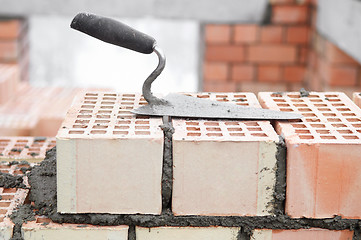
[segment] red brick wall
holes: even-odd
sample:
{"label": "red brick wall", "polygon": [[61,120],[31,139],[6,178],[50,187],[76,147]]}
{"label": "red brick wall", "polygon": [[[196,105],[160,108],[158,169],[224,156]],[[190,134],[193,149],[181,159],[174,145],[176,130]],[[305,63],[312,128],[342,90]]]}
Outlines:
{"label": "red brick wall", "polygon": [[21,80],[28,80],[29,54],[28,28],[28,20],[21,18],[14,18],[10,19],[0,19],[0,64],[13,64],[19,66],[20,76]]}
{"label": "red brick wall", "polygon": [[274,91],[297,90],[303,87],[313,90],[333,90],[340,87],[348,93],[360,88],[360,76],[359,71],[360,65],[345,54],[334,45],[317,34],[315,26],[317,12],[316,1],[308,0],[301,1],[293,0],[270,0],[271,16],[267,25],[243,24],[206,24],[204,30],[205,48],[203,70],[203,91],[250,91],[254,92],[265,91]]}

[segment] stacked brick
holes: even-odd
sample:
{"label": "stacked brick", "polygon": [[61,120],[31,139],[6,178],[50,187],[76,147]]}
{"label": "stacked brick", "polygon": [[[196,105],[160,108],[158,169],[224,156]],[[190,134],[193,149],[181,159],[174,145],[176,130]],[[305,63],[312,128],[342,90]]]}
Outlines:
{"label": "stacked brick", "polygon": [[0,64],[9,64],[17,66],[19,69],[20,79],[23,81],[27,81],[29,75],[28,71],[29,67],[29,51],[28,28],[28,21],[24,18],[4,18],[0,20]]}
{"label": "stacked brick", "polygon": [[208,91],[247,91],[256,92],[264,90],[279,91],[298,89],[304,86],[306,73],[308,48],[310,36],[310,21],[311,5],[309,1],[305,2],[295,1],[271,1],[271,16],[268,23],[264,25],[244,24],[210,24],[205,26],[205,45],[203,76],[203,90]]}

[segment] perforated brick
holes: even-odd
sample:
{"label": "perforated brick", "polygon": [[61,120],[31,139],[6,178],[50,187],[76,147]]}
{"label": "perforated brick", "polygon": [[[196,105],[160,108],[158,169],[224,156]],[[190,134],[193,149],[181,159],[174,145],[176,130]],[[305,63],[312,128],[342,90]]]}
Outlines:
{"label": "perforated brick", "polygon": [[270,230],[266,229],[260,230],[254,230],[251,237],[251,240],[290,240],[288,239],[297,240],[311,239],[324,240],[353,240],[353,231],[345,230],[339,231],[324,229],[312,228],[310,229],[286,230]]}
{"label": "perforated brick", "polygon": [[128,240],[128,226],[121,225],[119,226],[98,226],[90,225],[68,224],[58,224],[53,222],[49,219],[45,217],[40,216],[36,216],[36,220],[29,222],[23,224],[22,229],[22,235],[25,240],[36,240],[40,239],[45,240],[62,240],[67,239],[80,240],[84,239],[95,240]]}
{"label": "perforated brick", "polygon": [[276,130],[285,137],[287,148],[287,183],[286,212],[292,217],[300,217],[323,218],[340,215],[346,218],[360,218],[361,212],[358,204],[361,193],[358,187],[361,183],[361,168],[359,162],[359,157],[361,153],[361,111],[345,94],[334,92],[323,93],[311,92],[308,97],[301,97],[298,92],[280,94],[260,93],[259,98],[262,105],[266,108],[277,110],[300,113],[305,117],[301,120],[290,122],[276,122]]}
{"label": "perforated brick", "polygon": [[4,188],[0,188],[0,194],[1,198],[0,203],[0,238],[5,240],[9,240],[12,237],[14,224],[12,222],[9,217],[15,208],[24,202],[27,195],[28,191],[27,189],[20,189],[10,188],[6,189]]}
{"label": "perforated brick", "polygon": [[86,212],[101,213],[138,213],[161,214],[161,184],[163,149],[163,133],[159,126],[162,122],[161,118],[136,117],[129,110],[147,103],[139,94],[103,93],[87,93],[79,96],[68,113],[57,136],[58,183],[58,211],[66,213],[82,213]]}
{"label": "perforated brick", "polygon": [[[276,155],[278,138],[269,121],[184,120],[172,120],[175,131],[173,138],[173,173],[174,179],[173,183],[172,210],[175,215],[225,215],[240,216],[271,215],[273,210],[273,197],[275,181]],[[245,106],[260,107],[254,93],[203,93],[193,95],[199,97],[222,101]]]}
{"label": "perforated brick", "polygon": [[360,92],[356,92],[354,93],[353,94],[353,100],[357,106],[361,108],[361,95],[360,95],[361,93]]}
{"label": "perforated brick", "polygon": [[168,239],[176,240],[185,240],[183,239],[192,240],[220,240],[218,239],[227,240],[235,240],[239,239],[238,237],[240,229],[239,227],[162,227],[148,228],[136,227],[136,240],[170,240]]}
{"label": "perforated brick", "polygon": [[56,138],[32,137],[0,137],[0,161],[19,161],[38,162],[42,161],[45,157],[46,152],[52,148],[56,145]]}

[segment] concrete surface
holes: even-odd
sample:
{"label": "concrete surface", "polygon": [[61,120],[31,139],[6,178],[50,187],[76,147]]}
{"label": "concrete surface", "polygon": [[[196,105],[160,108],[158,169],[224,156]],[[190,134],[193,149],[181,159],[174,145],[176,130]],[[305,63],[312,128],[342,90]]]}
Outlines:
{"label": "concrete surface", "polygon": [[356,60],[361,63],[361,30],[360,26],[361,20],[361,1],[357,0],[319,0],[319,10],[318,14],[317,27],[320,33],[322,34],[351,56]]}

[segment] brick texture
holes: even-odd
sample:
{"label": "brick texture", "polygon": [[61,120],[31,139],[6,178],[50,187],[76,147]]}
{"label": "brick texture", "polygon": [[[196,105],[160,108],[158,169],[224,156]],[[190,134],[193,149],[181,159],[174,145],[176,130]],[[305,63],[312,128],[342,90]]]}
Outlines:
{"label": "brick texture", "polygon": [[[58,211],[64,213],[108,213],[129,214],[136,213],[161,214],[161,183],[163,152],[163,133],[159,126],[162,122],[161,118],[136,117],[129,111],[147,103],[139,94],[123,94],[94,92],[79,95],[76,101],[68,113],[57,135],[57,157]],[[143,146],[140,152],[139,146]]]}
{"label": "brick texture", "polygon": [[[269,122],[265,121],[235,121],[189,120],[172,120],[175,131],[173,138],[173,179],[172,210],[175,215],[203,215],[260,216],[272,214],[273,209],[272,205],[275,180],[275,166],[276,162],[275,155],[277,149],[276,145],[278,138]],[[240,93],[234,94],[225,93],[213,94],[200,93],[193,96],[246,106],[259,107],[257,100],[253,94]]]}
{"label": "brick texture", "polygon": [[263,107],[283,111],[301,113],[304,117],[301,121],[288,123],[280,122],[276,124],[276,131],[285,137],[287,148],[287,180],[286,213],[292,217],[329,218],[338,215],[348,218],[360,218],[361,214],[357,201],[361,196],[357,186],[361,183],[361,170],[358,163],[361,152],[361,111],[345,94],[336,92],[324,93],[313,92],[307,97],[302,97],[296,92],[282,94],[260,93],[259,98]]}

